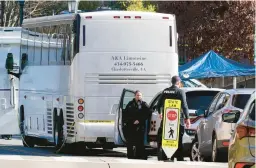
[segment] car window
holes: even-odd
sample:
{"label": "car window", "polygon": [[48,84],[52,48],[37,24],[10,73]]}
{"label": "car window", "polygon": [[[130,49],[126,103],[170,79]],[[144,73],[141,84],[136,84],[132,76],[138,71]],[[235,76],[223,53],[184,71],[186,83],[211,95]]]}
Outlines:
{"label": "car window", "polygon": [[250,109],[249,118],[254,121],[255,121],[255,101]]}
{"label": "car window", "polygon": [[250,94],[235,94],[234,96],[233,94],[232,105],[233,106],[237,108],[244,109],[245,106],[250,97]]}
{"label": "car window", "polygon": [[229,95],[225,93],[222,93],[220,97],[219,98],[218,103],[217,101],[216,107],[214,111],[216,111],[224,107],[228,101],[229,97]]}
{"label": "car window", "polygon": [[213,112],[216,106],[216,104],[220,95],[221,94],[217,94],[211,104],[209,108],[207,113],[208,115]]}
{"label": "car window", "polygon": [[161,94],[159,94],[153,101],[150,108],[152,108],[158,104],[159,100]]}
{"label": "car window", "polygon": [[190,92],[186,92],[186,97],[189,110],[190,109],[196,110],[201,109],[202,109],[206,110],[209,106],[213,99],[219,92],[220,91],[188,91]]}

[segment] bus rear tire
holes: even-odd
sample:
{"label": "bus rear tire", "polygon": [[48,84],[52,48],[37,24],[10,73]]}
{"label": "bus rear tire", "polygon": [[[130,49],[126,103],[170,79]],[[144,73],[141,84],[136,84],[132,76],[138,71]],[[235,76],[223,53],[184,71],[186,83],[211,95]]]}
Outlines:
{"label": "bus rear tire", "polygon": [[54,135],[54,139],[56,152],[60,150],[61,150],[62,147],[64,147],[64,139],[63,124],[63,119],[60,118],[62,117],[57,117],[55,124]]}
{"label": "bus rear tire", "polygon": [[113,150],[115,148],[113,146],[109,145],[105,145],[102,147],[104,151],[109,150]]}
{"label": "bus rear tire", "polygon": [[33,148],[35,146],[34,139],[28,136],[24,136],[24,139],[23,137],[22,142],[24,147],[28,147]]}

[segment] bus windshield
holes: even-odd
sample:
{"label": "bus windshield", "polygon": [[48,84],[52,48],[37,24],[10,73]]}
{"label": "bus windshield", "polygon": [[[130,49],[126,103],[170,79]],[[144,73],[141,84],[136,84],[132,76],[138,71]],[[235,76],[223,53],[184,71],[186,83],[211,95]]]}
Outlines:
{"label": "bus windshield", "polygon": [[118,51],[145,51],[152,52],[150,51],[158,52],[156,51],[163,52],[170,52],[170,49],[174,48],[175,43],[170,42],[170,38],[174,35],[169,35],[174,32],[172,27],[169,22],[157,21],[127,21],[123,20],[119,21],[113,20],[101,21],[96,20],[94,21],[86,22],[86,24],[81,26],[85,26],[86,31],[85,40],[85,45],[86,51],[114,51],[112,50]]}

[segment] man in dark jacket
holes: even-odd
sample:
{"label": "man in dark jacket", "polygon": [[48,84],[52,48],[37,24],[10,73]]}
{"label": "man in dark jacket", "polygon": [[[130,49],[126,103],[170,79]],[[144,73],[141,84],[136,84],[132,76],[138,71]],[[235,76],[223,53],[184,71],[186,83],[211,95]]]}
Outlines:
{"label": "man in dark jacket", "polygon": [[[180,89],[181,85],[181,79],[177,76],[173,76],[171,82],[172,82],[172,86],[168,88],[164,89],[159,100],[158,107],[158,111],[160,114],[161,117],[164,110],[164,103],[166,99],[173,99],[180,100],[181,102],[181,113],[180,117],[179,142],[178,148],[177,150],[171,158],[173,161],[175,156],[179,162],[184,160],[182,152],[183,147],[182,138],[185,130],[184,129],[184,121],[188,129],[190,125],[189,112],[188,107],[186,99],[186,96],[184,91]],[[162,137],[163,119],[161,122],[160,129],[161,133],[159,133]],[[159,136],[158,141],[160,141],[158,144],[161,145],[161,137],[160,138]]]}
{"label": "man in dark jacket", "polygon": [[[146,121],[149,117],[150,113],[150,111],[149,107],[146,102],[142,101],[142,94],[140,91],[136,91],[135,94],[135,98],[127,104],[123,114],[123,119],[125,124],[125,128],[124,129],[126,137],[127,144],[127,157],[130,158],[143,159],[147,159],[147,157],[145,151],[144,143],[145,127]],[[135,147],[135,152],[134,149],[134,145]]]}

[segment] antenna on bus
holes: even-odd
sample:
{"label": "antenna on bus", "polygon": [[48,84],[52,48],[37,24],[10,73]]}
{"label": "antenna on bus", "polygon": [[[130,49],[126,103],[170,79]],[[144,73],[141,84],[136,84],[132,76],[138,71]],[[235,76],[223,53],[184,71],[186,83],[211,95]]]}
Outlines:
{"label": "antenna on bus", "polygon": [[69,12],[73,13],[77,13],[78,9],[79,1],[81,0],[69,0],[68,3]]}

